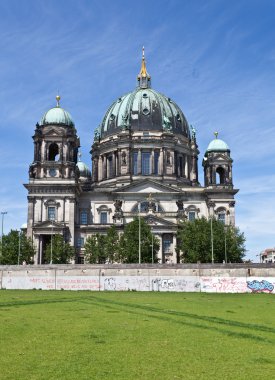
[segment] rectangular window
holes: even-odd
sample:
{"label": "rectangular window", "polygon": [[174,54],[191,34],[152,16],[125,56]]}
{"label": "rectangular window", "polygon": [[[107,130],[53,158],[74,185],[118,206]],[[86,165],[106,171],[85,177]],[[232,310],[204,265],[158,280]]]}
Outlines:
{"label": "rectangular window", "polygon": [[101,212],[100,215],[100,223],[103,224],[107,224],[107,212]]}
{"label": "rectangular window", "polygon": [[142,152],[142,175],[149,175],[150,173],[150,153],[148,152]]}
{"label": "rectangular window", "polygon": [[225,213],[219,213],[218,216],[218,220],[223,223],[225,224]]}
{"label": "rectangular window", "polygon": [[55,220],[56,218],[56,208],[54,207],[48,207],[48,220]]}
{"label": "rectangular window", "polygon": [[159,152],[154,152],[154,174],[157,175],[159,174],[158,168],[159,162]]}
{"label": "rectangular window", "polygon": [[87,211],[81,211],[80,216],[80,224],[82,224],[87,225],[88,223],[88,215]]}
{"label": "rectangular window", "polygon": [[167,254],[169,254],[171,251],[171,240],[169,239],[164,239],[163,242],[164,253]]}
{"label": "rectangular window", "polygon": [[83,248],[84,246],[84,237],[78,237],[77,242],[77,247],[79,248]]}
{"label": "rectangular window", "polygon": [[138,174],[138,154],[139,153],[135,152],[133,154],[133,174],[136,175]]}
{"label": "rectangular window", "polygon": [[189,211],[188,216],[188,220],[190,221],[194,221],[196,216],[196,215],[195,211]]}

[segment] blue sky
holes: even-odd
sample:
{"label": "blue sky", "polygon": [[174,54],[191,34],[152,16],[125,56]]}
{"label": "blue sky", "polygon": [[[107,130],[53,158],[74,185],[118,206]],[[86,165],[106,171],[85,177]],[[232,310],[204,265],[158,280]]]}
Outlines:
{"label": "blue sky", "polygon": [[233,175],[235,187],[241,189],[236,198],[236,223],[246,235],[247,257],[258,260],[257,254],[263,249],[275,245],[275,75],[275,2],[271,0],[247,1],[151,0],[134,2],[104,0],[98,1],[0,0],[0,116],[0,156],[1,162],[0,211],[9,211],[5,218],[4,229],[6,233],[12,228],[19,228],[27,219],[27,193],[23,186],[28,180],[28,167],[33,159],[32,137],[36,123],[47,110],[55,105],[55,96],[58,90],[62,96],[61,105],[72,114],[81,140],[83,160],[91,164],[89,152],[94,132],[112,101],[135,87],[137,74],[140,68],[141,48],[145,45],[148,70],[152,77],[152,87],[172,98],[182,109],[189,122],[196,127],[200,153],[200,179],[203,184],[201,161],[208,144],[212,140],[214,131],[219,131],[219,136],[228,143],[234,160]]}

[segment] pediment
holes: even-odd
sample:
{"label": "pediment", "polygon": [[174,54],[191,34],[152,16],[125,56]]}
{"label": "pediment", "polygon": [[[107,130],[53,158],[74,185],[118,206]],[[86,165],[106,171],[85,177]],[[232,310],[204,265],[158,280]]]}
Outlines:
{"label": "pediment", "polygon": [[62,134],[64,134],[62,130],[53,128],[50,128],[50,129],[44,132],[45,137],[46,136],[49,136],[53,137],[55,136],[59,137],[64,135]]}
{"label": "pediment", "polygon": [[224,161],[226,162],[231,161],[231,158],[226,155],[222,153],[219,153],[217,154],[213,157],[211,157],[211,161],[213,162],[218,161]]}
{"label": "pediment", "polygon": [[59,222],[47,220],[48,221],[44,221],[36,223],[34,227],[35,228],[52,229],[50,228],[59,229],[64,228],[64,224]]}
{"label": "pediment", "polygon": [[144,179],[123,187],[121,187],[113,191],[113,193],[143,193],[147,194],[152,193],[165,193],[174,194],[183,193],[182,191],[174,187],[149,179]]}
{"label": "pediment", "polygon": [[175,228],[176,224],[170,221],[168,221],[165,219],[159,217],[153,214],[149,214],[145,216],[144,219],[147,224],[153,226],[165,226],[169,227],[174,226]]}

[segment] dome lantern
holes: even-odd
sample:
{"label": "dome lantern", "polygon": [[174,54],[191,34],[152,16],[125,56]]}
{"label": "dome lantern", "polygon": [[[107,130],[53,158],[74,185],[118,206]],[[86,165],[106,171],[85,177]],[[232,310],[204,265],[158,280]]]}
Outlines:
{"label": "dome lantern", "polygon": [[146,65],[144,49],[144,46],[142,49],[142,61],[140,73],[139,73],[137,78],[139,87],[143,89],[150,88],[151,86],[151,78],[148,72],[147,73]]}

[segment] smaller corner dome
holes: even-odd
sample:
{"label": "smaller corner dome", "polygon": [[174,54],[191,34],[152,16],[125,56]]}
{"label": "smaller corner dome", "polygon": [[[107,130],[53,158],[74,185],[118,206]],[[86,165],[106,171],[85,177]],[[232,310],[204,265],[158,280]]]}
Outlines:
{"label": "smaller corner dome", "polygon": [[56,124],[61,124],[69,126],[74,126],[74,123],[71,116],[67,111],[62,108],[57,106],[49,110],[44,114],[39,123],[39,125]]}
{"label": "smaller corner dome", "polygon": [[87,165],[83,162],[82,161],[78,161],[77,164],[76,164],[79,170],[79,173],[80,177],[84,177],[87,178],[91,177],[91,172]]}
{"label": "smaller corner dome", "polygon": [[57,103],[56,106],[47,111],[40,120],[39,125],[56,124],[60,124],[70,126],[74,126],[74,123],[71,116],[67,111],[60,107],[60,101],[61,97],[57,94],[56,99]]}
{"label": "smaller corner dome", "polygon": [[206,151],[206,153],[215,152],[226,152],[230,151],[229,146],[222,140],[217,138],[218,136],[218,132],[215,132],[215,134],[216,138],[210,142]]}

